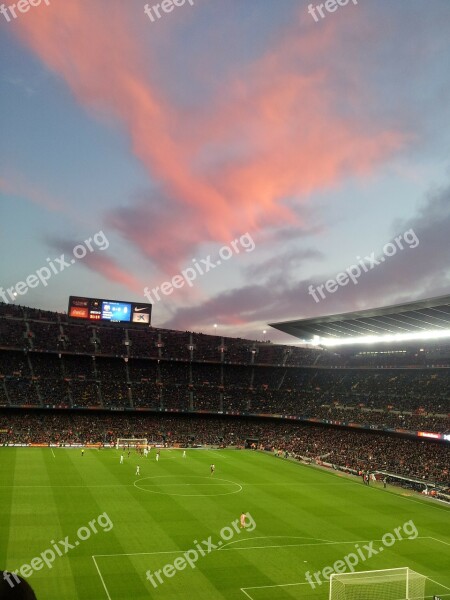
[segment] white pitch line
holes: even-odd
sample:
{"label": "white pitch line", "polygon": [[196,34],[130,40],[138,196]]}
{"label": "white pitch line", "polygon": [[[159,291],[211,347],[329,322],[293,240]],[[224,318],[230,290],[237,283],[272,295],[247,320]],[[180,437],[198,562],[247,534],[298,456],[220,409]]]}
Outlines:
{"label": "white pitch line", "polygon": [[436,585],[440,585],[439,586],[444,588],[448,590],[450,590],[450,587],[449,587],[434,580],[427,576],[426,576],[430,581]]}
{"label": "white pitch line", "polygon": [[[293,544],[289,544],[265,546],[231,548],[226,547],[233,543],[241,542],[244,540],[237,540],[221,547],[218,551],[235,550],[241,550],[260,549],[273,548],[296,547],[326,545],[353,544],[378,541],[383,542],[383,539],[367,540],[337,541],[323,540],[316,538],[305,538],[308,539],[315,539],[316,543]],[[269,539],[275,537],[287,538],[295,539],[296,536],[263,536],[259,537],[246,538],[247,540],[260,539]],[[405,542],[408,541],[413,541],[416,539],[435,539],[428,536],[419,536],[412,539],[407,538],[395,541]]]}
{"label": "white pitch line", "polygon": [[[265,589],[281,587],[286,587],[304,585],[312,585],[308,582],[299,582],[297,583],[279,584],[260,586],[251,586],[243,588],[240,588],[240,590],[253,600],[253,598],[245,591],[248,590],[261,589]],[[447,586],[433,580],[427,576],[424,576],[433,583],[440,586],[450,590]],[[426,596],[426,598],[433,598],[436,596]],[[450,596],[450,594],[443,594],[446,596]]]}
{"label": "white pitch line", "polygon": [[[84,487],[91,488],[112,487],[116,488],[121,487],[125,488],[134,484],[123,484],[117,483],[115,484],[95,484],[73,485],[4,485],[0,485],[0,489],[7,488],[44,488],[48,487],[57,488],[77,488]],[[272,487],[276,485],[306,486],[311,484],[295,482],[291,484],[277,483],[243,483],[231,482],[237,485],[249,487],[254,486],[265,486]],[[312,484],[313,485],[349,485],[348,483],[344,484],[322,484]],[[208,477],[206,476],[198,475],[193,477]],[[167,477],[175,477],[175,475],[171,475]],[[206,484],[195,484],[198,485],[209,485],[205,483]],[[211,485],[219,485],[220,484],[210,484]],[[169,485],[177,485],[175,484],[166,484]]]}
{"label": "white pitch line", "polygon": [[223,486],[230,485],[230,483],[170,483],[160,484],[154,483],[156,484],[142,484],[143,486],[150,487],[165,487],[170,486],[168,487],[177,486],[213,486],[217,487],[222,485]]}
{"label": "white pitch line", "polygon": [[450,546],[450,543],[447,542],[440,539],[429,536],[431,540],[432,539],[436,541]]}
{"label": "white pitch line", "polygon": [[[306,536],[277,535],[273,536],[253,536],[247,539],[255,540],[260,539],[277,539],[275,538],[283,539],[301,539],[309,541],[319,542],[336,543],[332,540],[318,538],[314,538]],[[231,545],[242,542],[242,540],[237,540],[226,543],[219,549],[222,550]]]}
{"label": "white pitch line", "polygon": [[[342,541],[319,542],[314,544],[306,543],[308,544],[286,544],[282,545],[260,546],[251,547],[229,548],[224,547],[216,550],[217,551],[233,551],[256,549],[262,550],[275,548],[296,547],[316,546],[323,545],[355,544],[358,543],[383,541],[379,539],[377,540],[364,540]],[[190,551],[188,550],[177,549],[179,550],[144,552],[127,553],[107,554],[97,554],[96,557],[136,556],[145,555],[170,554],[180,554]],[[399,541],[413,541],[417,539],[432,539],[428,536],[420,536],[411,540],[396,540]],[[247,538],[249,541],[253,538]],[[282,537],[288,537],[287,535]]]}
{"label": "white pitch line", "polygon": [[[15,488],[53,488],[57,489],[74,488],[120,488],[135,487],[134,484],[95,484],[73,485],[47,485],[49,484],[41,485],[1,485],[0,489]],[[241,486],[235,482],[225,483],[204,483],[178,483],[156,484],[142,484],[149,486],[174,486],[178,485],[197,486],[223,486],[232,484]]]}
{"label": "white pitch line", "polygon": [[[245,590],[252,589],[258,589],[256,588],[240,588],[240,591],[244,593],[250,600],[256,600]],[[433,599],[437,597],[434,595],[432,596],[425,596],[424,599]],[[450,594],[442,594],[441,592],[440,597],[450,597]],[[290,584],[293,585],[303,585],[303,583],[299,584]],[[282,587],[282,585],[278,586],[275,587]],[[441,586],[443,585],[441,584],[437,584]],[[266,587],[270,587],[268,586],[263,586]]]}
{"label": "white pitch line", "polygon": [[272,585],[258,586],[254,586],[243,588],[240,589],[244,590],[243,589],[247,590],[258,589],[272,588],[279,587],[285,587],[303,585],[312,585],[308,582],[300,582],[298,583],[277,584]]}
{"label": "white pitch line", "polygon": [[[222,548],[219,550],[235,550],[266,549],[309,546],[326,545],[353,544],[374,541],[384,541],[382,540],[355,540],[351,541],[332,541],[320,542],[313,544],[294,544],[271,546],[261,546],[242,548]],[[182,554],[188,551],[179,550],[146,552],[107,554],[93,555],[92,557],[97,570],[108,598],[108,600],[112,600],[104,581],[97,563],[95,557],[139,556],[147,555],[174,554]],[[240,588],[240,591],[244,593],[250,600],[255,600],[246,590],[304,585],[309,585],[308,581],[296,583],[271,585]],[[429,539],[449,545],[447,542],[430,536],[419,536],[411,540],[405,539],[400,541],[413,541],[416,539]],[[450,588],[441,583],[437,582],[426,576],[431,582],[444,588],[450,591]],[[450,596],[450,594],[441,594],[441,596]],[[248,538],[250,541],[252,538]]]}
{"label": "white pitch line", "polygon": [[248,483],[242,484],[248,486],[267,486],[271,487],[276,486],[306,486],[310,487],[319,486],[344,486],[353,485],[354,482],[343,481],[338,483],[334,482],[329,483],[325,482],[277,482],[273,483],[269,482],[263,483]]}
{"label": "white pitch line", "polygon": [[229,458],[228,456],[224,456],[220,454],[218,454],[219,450],[212,450],[208,449],[205,451],[212,453],[217,457],[228,460]]}
{"label": "white pitch line", "polygon": [[[436,506],[433,505],[426,500],[417,500],[413,498],[405,497],[407,496],[392,493],[391,496],[405,500],[411,501],[422,506],[432,508],[437,510],[444,511],[448,513],[449,509],[444,507]],[[385,491],[383,489],[379,488],[372,487],[371,489],[373,489],[381,492]],[[353,483],[357,484],[357,482]]]}
{"label": "white pitch line", "polygon": [[[404,500],[411,501],[425,507],[433,508],[437,510],[449,512],[449,508],[446,508],[432,505],[429,501],[425,500],[420,500],[408,497],[402,494],[392,493],[394,492],[388,492],[391,497]],[[373,486],[369,486],[371,490],[379,491],[385,493],[387,491],[378,487]],[[351,480],[350,482],[351,484],[361,486],[360,482]],[[299,465],[308,468],[316,468],[312,465]],[[331,475],[337,477],[338,475],[331,473],[326,473],[327,475]],[[366,485],[365,489],[369,489]]]}
{"label": "white pitch line", "polygon": [[102,583],[107,596],[108,600],[111,600],[111,598],[105,583],[102,575],[95,559],[95,556],[92,556],[92,558],[96,567],[98,573]]}
{"label": "white pitch line", "polygon": [[56,489],[69,488],[116,488],[133,486],[133,484],[101,484],[91,485],[87,484],[83,485],[50,485],[14,485],[0,486],[0,489],[7,488],[38,488],[36,489],[45,488],[54,488]]}
{"label": "white pitch line", "polygon": [[106,557],[127,556],[135,556],[146,555],[169,554],[180,554],[186,552],[188,552],[188,550],[183,550],[179,549],[181,550],[163,551],[146,552],[128,553],[106,554],[98,554],[93,556],[98,557]]}
{"label": "white pitch line", "polygon": [[[311,585],[307,582],[298,582],[300,583],[277,584],[273,585],[257,586],[249,586],[245,588],[239,588],[250,600],[254,600],[246,590],[263,589],[269,588],[284,587],[303,585]],[[450,591],[450,587],[447,586],[425,575],[425,576],[429,581],[438,586]],[[450,545],[450,544],[442,540],[429,536],[419,536],[413,539],[431,539],[435,541]],[[440,596],[445,597],[450,596],[450,594],[440,594]],[[437,596],[425,596],[425,598],[434,598]],[[341,543],[339,542],[330,542],[333,543]],[[401,541],[407,541],[405,540],[398,540]],[[343,543],[349,543],[347,542],[340,542]],[[356,543],[355,541],[350,543]],[[373,540],[376,541],[381,541],[379,540]]]}
{"label": "white pitch line", "polygon": [[[304,585],[312,585],[308,582],[297,582],[299,583],[276,584],[272,585],[256,586],[249,586],[245,588],[239,588],[246,594],[245,590],[261,589],[281,587],[286,587]],[[450,590],[450,588],[441,583],[435,581],[429,577],[425,576],[428,580],[435,584],[448,590]],[[450,595],[450,594],[445,594],[446,596]],[[431,598],[433,596],[426,596]]]}
{"label": "white pitch line", "polygon": [[[434,506],[425,500],[418,500],[394,493],[390,493],[391,496],[405,500],[407,500],[432,508],[443,511],[447,511],[450,509],[438,506]],[[336,477],[342,477],[342,475],[338,475],[333,472],[327,472],[318,470],[316,466],[311,464],[304,464],[296,461],[292,461],[291,464],[295,464],[299,467],[309,469],[313,469],[317,472],[321,472],[325,475]],[[370,486],[371,489],[376,491],[385,492],[385,490],[381,488],[373,486]],[[350,480],[353,485],[357,485],[361,487],[361,482]]]}
{"label": "white pitch line", "polygon": [[[281,545],[259,546],[248,547],[230,548],[220,548],[220,551],[243,550],[252,550],[257,549],[261,550],[268,549],[280,548],[299,547],[314,546],[325,545],[332,545],[351,544],[367,542],[374,541],[383,541],[381,540],[359,540],[355,542],[354,541],[326,542],[322,542],[302,544],[285,544]],[[414,541],[412,540],[396,540],[399,541]],[[419,539],[418,537],[414,539]]]}

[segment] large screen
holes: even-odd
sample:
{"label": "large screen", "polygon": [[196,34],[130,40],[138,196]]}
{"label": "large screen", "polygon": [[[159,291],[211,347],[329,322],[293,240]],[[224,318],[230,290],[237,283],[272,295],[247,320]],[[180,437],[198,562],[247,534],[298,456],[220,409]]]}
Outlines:
{"label": "large screen", "polygon": [[150,326],[152,305],[150,304],[129,302],[94,298],[90,298],[70,296],[69,300],[68,315],[71,320],[76,321],[96,321],[114,323],[131,323],[149,327]]}
{"label": "large screen", "polygon": [[130,322],[131,316],[131,304],[122,302],[115,302],[103,301],[102,304],[101,315],[101,319],[104,320],[120,322]]}

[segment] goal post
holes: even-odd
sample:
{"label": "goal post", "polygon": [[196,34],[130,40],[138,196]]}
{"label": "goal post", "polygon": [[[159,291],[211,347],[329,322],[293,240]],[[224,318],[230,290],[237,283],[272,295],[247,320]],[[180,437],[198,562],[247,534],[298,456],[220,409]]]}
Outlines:
{"label": "goal post", "polygon": [[388,569],[337,574],[333,573],[330,578],[330,591],[329,600],[425,600],[425,587],[427,577],[406,567]]}
{"label": "goal post", "polygon": [[142,448],[147,447],[148,443],[148,438],[117,438],[116,445],[116,449],[124,448]]}

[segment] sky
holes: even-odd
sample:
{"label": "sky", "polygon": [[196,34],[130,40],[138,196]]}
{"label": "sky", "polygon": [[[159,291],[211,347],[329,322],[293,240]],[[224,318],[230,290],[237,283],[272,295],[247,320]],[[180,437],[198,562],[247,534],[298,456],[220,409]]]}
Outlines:
{"label": "sky", "polygon": [[372,308],[448,294],[450,281],[450,2],[446,0],[353,0],[323,3],[298,0],[173,0],[143,2],[136,0],[22,0],[21,9],[8,0],[0,6],[0,290],[4,301],[48,310],[67,311],[69,295],[153,303],[153,326],[283,342],[294,339],[270,328],[269,323]]}

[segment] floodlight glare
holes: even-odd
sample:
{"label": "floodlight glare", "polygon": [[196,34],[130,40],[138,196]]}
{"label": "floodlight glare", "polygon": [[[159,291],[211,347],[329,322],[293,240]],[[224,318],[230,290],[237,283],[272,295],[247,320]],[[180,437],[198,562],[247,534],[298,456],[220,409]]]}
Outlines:
{"label": "floodlight glare", "polygon": [[[410,333],[379,335],[339,338],[320,338],[320,345],[329,347],[341,345],[366,344],[371,344],[383,342],[396,342],[416,340],[429,340],[442,339],[450,337],[450,329],[437,331],[435,330]],[[315,345],[317,345],[316,335],[314,339],[308,342]]]}

